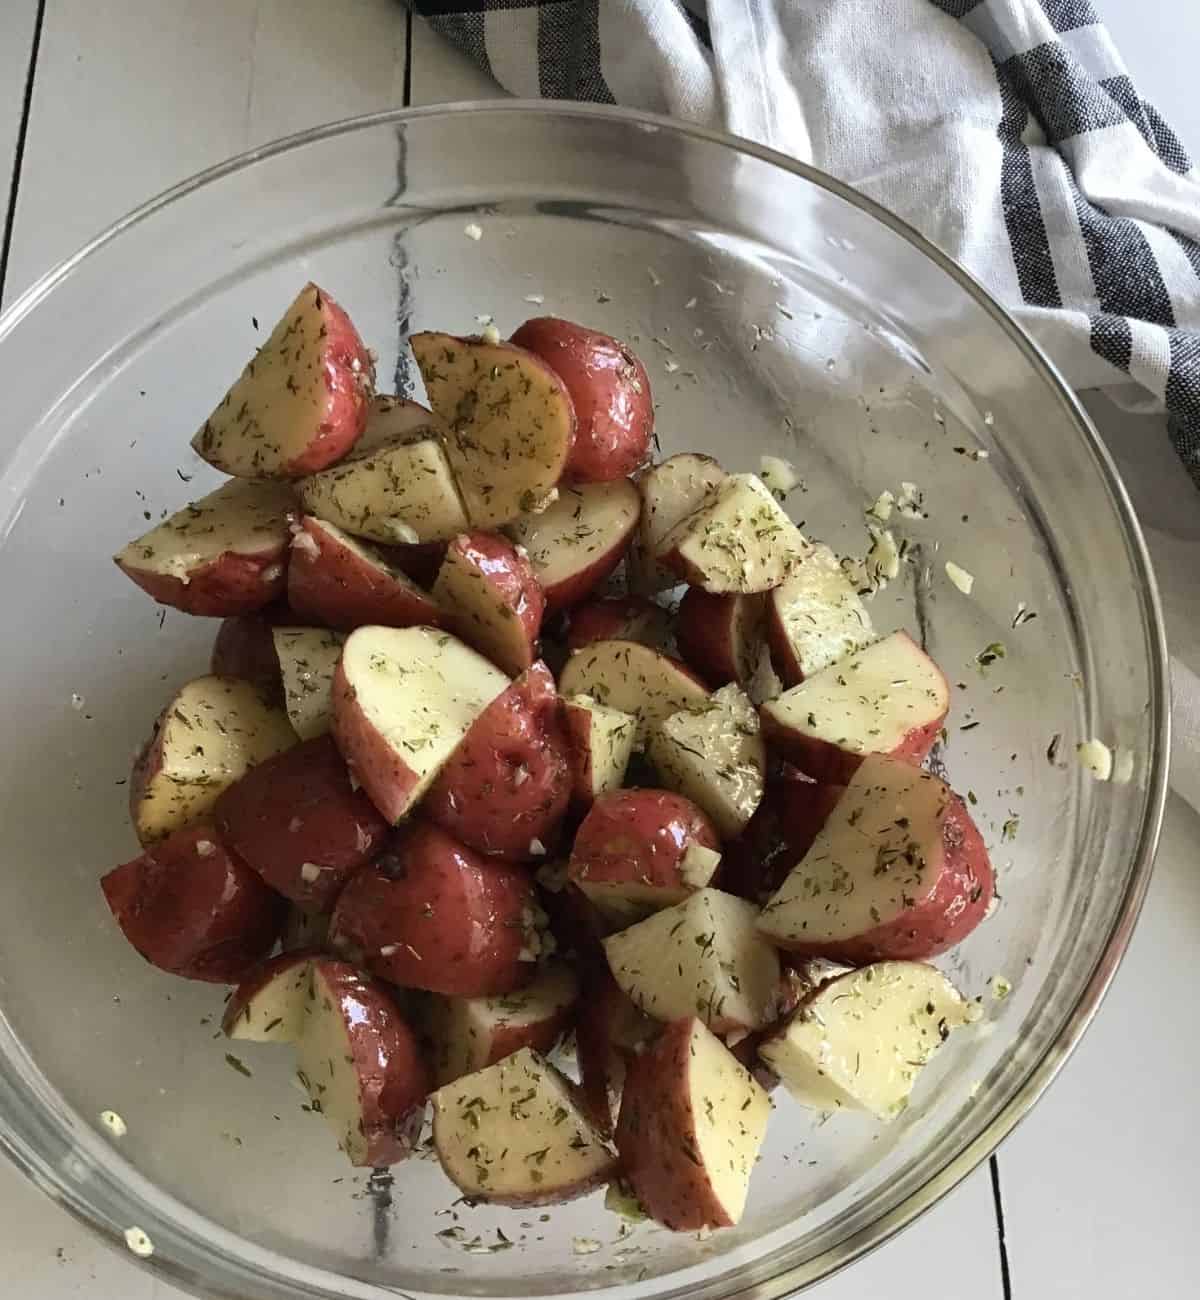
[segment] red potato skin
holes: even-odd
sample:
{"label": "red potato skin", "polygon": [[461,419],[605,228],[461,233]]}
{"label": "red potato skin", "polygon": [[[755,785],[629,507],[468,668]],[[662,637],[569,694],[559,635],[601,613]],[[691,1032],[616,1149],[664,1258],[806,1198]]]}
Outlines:
{"label": "red potato skin", "polygon": [[762,600],[752,596],[708,593],[699,587],[690,587],[680,603],[675,629],[680,655],[689,666],[714,688],[745,679],[749,675],[738,660],[738,645],[748,638],[761,646]]}
{"label": "red potato skin", "polygon": [[393,848],[379,863],[358,873],[344,889],[334,910],[329,940],[336,949],[361,951],[366,969],[391,983],[452,996],[500,995],[526,985],[536,972],[535,962],[520,960],[527,921],[536,901],[531,879],[523,869],[480,856],[434,825],[421,823],[401,833]]}
{"label": "red potato skin", "polygon": [[[362,789],[352,789],[347,768],[331,736],[325,735],[298,745],[257,765],[219,797],[213,813],[226,843],[279,894],[306,909],[321,912],[330,910],[343,884],[382,848],[391,827]],[[306,882],[302,869],[307,862],[323,868],[315,880]]]}
{"label": "red potato skin", "polygon": [[193,615],[224,618],[254,612],[272,603],[282,596],[286,587],[287,545],[278,544],[251,555],[228,551],[191,571],[188,583],[174,576],[157,573],[118,562],[118,567],[157,602]]}
{"label": "red potato skin", "polygon": [[805,855],[844,792],[845,786],[816,784],[795,771],[768,779],[764,798],[741,835],[727,844],[714,881],[715,887],[758,903],[763,902],[780,887],[792,867]]}
{"label": "red potato skin", "polygon": [[[506,538],[484,531],[475,531],[453,538],[447,549],[447,560],[451,556],[478,572],[520,624],[527,652],[524,663],[501,665],[506,671],[519,672],[529,668],[534,661],[547,601],[531,565]],[[472,644],[473,628],[471,618],[460,611],[450,611],[447,620],[462,639]]]}
{"label": "red potato skin", "polygon": [[703,1228],[732,1226],[731,1220],[711,1194],[702,1166],[687,1153],[696,1147],[696,1129],[686,1086],[689,1064],[688,1053],[692,1022],[686,1019],[671,1022],[648,1049],[633,1058],[628,1068],[615,1137],[623,1175],[648,1214],[674,1231],[695,1231]]}
{"label": "red potato skin", "polygon": [[577,831],[567,875],[573,882],[606,883],[640,883],[667,888],[680,886],[680,864],[689,845],[696,844],[719,852],[720,841],[713,823],[699,807],[682,795],[662,790],[642,789],[623,789],[602,794],[595,802]]}
{"label": "red potato skin", "polygon": [[273,628],[298,622],[286,604],[279,603],[256,612],[226,618],[220,625],[211,651],[210,670],[211,674],[250,681],[273,700],[282,697],[281,671],[273,640]]}
{"label": "red potato skin", "polygon": [[421,805],[426,817],[479,853],[515,862],[543,859],[529,847],[536,838],[547,851],[555,844],[571,793],[569,741],[561,715],[555,680],[544,662],[538,661],[493,701],[474,722],[429,789]]}
{"label": "red potato skin", "polygon": [[148,962],[171,974],[214,983],[237,983],[269,953],[281,933],[286,910],[284,902],[226,848],[214,826],[202,824],[177,831],[135,859],[113,869],[100,882],[106,900],[126,939]]}
{"label": "red potato skin", "polygon": [[315,436],[302,453],[283,466],[283,477],[302,477],[327,467],[348,453],[365,430],[373,401],[373,382],[365,382],[374,376],[374,360],[344,309],[322,290],[318,290],[325,329],[324,369],[327,394],[326,406]]}
{"label": "red potato skin", "polygon": [[564,476],[576,482],[600,482],[628,476],[646,461],[653,432],[654,413],[649,381],[644,366],[631,350],[611,336],[553,317],[537,317],[522,324],[510,341],[541,358],[559,377],[571,397],[576,413],[575,439]]}
{"label": "red potato skin", "polygon": [[964,940],[984,918],[995,893],[994,871],[984,842],[963,801],[955,794],[947,807],[942,830],[945,859],[943,871],[929,894],[892,919],[854,938],[822,944],[787,945],[788,950],[806,957],[823,957],[857,966],[881,960],[921,960],[938,955]]}
{"label": "red potato skin", "polygon": [[[762,715],[763,736],[768,746],[813,780],[824,785],[846,785],[867,755],[849,751],[823,740],[798,734],[780,726],[765,711]],[[924,762],[941,731],[946,715],[945,711],[927,724],[910,730],[887,756],[919,766]]]}
{"label": "red potato skin", "polygon": [[591,741],[592,715],[587,709],[564,702],[562,708],[563,723],[568,740],[571,777],[571,792],[570,799],[572,811],[579,815],[585,814],[594,801],[594,788],[592,766]]}
{"label": "red potato skin", "polygon": [[441,626],[444,620],[441,610],[426,592],[388,571],[382,562],[377,566],[368,564],[341,541],[325,522],[307,515],[300,522],[293,540],[287,575],[287,596],[290,607],[300,619],[345,632],[367,624],[394,627]]}
{"label": "red potato skin", "polygon": [[404,762],[367,718],[357,698],[357,692],[346,676],[344,667],[340,661],[335,671],[331,692],[332,706],[331,734],[350,771],[384,818],[394,826],[406,815],[412,803],[412,792],[419,782],[419,774]]}
{"label": "red potato skin", "polygon": [[416,1034],[405,1019],[397,1003],[384,986],[349,963],[324,957],[314,962],[314,988],[323,986],[336,1000],[349,1029],[350,1048],[359,1083],[359,1099],[367,1148],[362,1167],[381,1167],[398,1163],[410,1155],[419,1137],[427,1097],[433,1083]]}
{"label": "red potato skin", "polygon": [[264,988],[278,978],[283,977],[294,971],[298,978],[306,972],[310,959],[321,955],[317,949],[307,948],[284,951],[268,959],[245,976],[234,990],[227,1003],[222,1018],[222,1030],[228,1037],[253,999]]}
{"label": "red potato skin", "polygon": [[567,640],[567,650],[574,651],[594,642],[611,639],[644,640],[649,644],[657,644],[656,628],[665,621],[665,612],[648,598],[640,596],[606,597],[580,605],[571,612]]}

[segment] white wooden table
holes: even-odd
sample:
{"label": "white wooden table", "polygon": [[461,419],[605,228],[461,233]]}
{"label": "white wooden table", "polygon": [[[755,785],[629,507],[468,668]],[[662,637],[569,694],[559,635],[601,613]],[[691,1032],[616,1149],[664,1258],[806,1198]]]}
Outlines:
{"label": "white wooden table", "polygon": [[[494,95],[494,86],[417,23],[411,27],[393,0],[0,0],[0,177],[13,177],[0,276],[4,302],[134,204],[207,165],[259,143],[330,119],[403,104],[408,69],[412,104]],[[1182,1297],[1200,1294],[1200,1235],[1195,1230],[1200,1131],[1194,1115],[1200,1027],[1189,978],[1200,933],[1200,817],[1172,797],[1154,884],[1131,952],[1091,1032],[1058,1082],[1001,1153],[899,1239],[814,1292],[822,1300],[1124,1300],[1133,1296]],[[0,1295],[17,1300],[59,1300],[82,1295],[128,1300],[178,1300],[178,1291],[137,1271],[50,1205],[5,1163],[0,1163]],[[1200,147],[1200,99],[1194,95],[1195,62],[1200,50],[1200,6],[1167,0],[1097,0],[1137,77],[1195,151]],[[1147,455],[1164,455],[1162,420],[1122,416],[1101,402],[1095,410],[1138,498]],[[1172,514],[1190,549],[1183,558],[1200,570],[1200,500],[1179,474],[1175,498],[1152,497],[1156,519]]]}

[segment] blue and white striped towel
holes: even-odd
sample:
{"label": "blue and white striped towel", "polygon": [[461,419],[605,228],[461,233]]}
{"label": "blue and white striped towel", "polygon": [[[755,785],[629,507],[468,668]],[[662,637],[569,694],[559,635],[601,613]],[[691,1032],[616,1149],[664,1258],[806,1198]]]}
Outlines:
{"label": "blue and white striped towel", "polygon": [[1168,411],[1171,440],[1200,488],[1200,174],[1159,112],[1139,95],[1089,0],[709,0],[706,6],[654,0],[414,0],[418,11],[509,90],[520,95],[616,102],[721,126],[802,159],[848,182],[904,217],[984,281],[1040,341],[1076,388],[1105,388],[1122,406]]}

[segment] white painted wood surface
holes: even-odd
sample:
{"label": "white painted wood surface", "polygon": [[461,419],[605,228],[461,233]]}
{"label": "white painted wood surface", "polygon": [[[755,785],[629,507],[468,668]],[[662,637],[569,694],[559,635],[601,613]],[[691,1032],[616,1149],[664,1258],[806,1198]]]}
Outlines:
{"label": "white painted wood surface", "polygon": [[[406,16],[394,0],[203,0],[47,0],[4,294],[7,300],[133,205],[204,167],[251,146],[322,121],[403,103]],[[1154,885],[1132,952],[1090,1034],[1063,1076],[999,1156],[1012,1294],[1022,1300],[1120,1300],[1144,1294],[1182,1297],[1196,1292],[1200,1244],[1192,1230],[1200,1139],[1189,1109],[1200,1064],[1197,1018],[1183,977],[1200,933],[1200,817],[1173,799]],[[986,1165],[907,1233],[813,1293],[825,1300],[1000,1300],[1005,1295],[991,1179]],[[29,1300],[106,1297],[128,1300],[179,1300],[180,1293],[133,1267],[47,1203],[6,1164],[0,1162],[0,1295]],[[1148,0],[1133,15],[1121,0],[1099,0],[1136,76],[1194,149],[1200,146],[1200,102],[1192,93],[1193,66],[1200,49],[1200,7]],[[6,199],[38,6],[37,0],[0,0],[0,190]],[[419,24],[413,28],[412,103],[494,96],[495,86]],[[1141,438],[1163,439],[1161,423],[1105,413],[1106,432],[1126,462],[1136,500]],[[1196,518],[1196,499],[1180,475],[1178,500],[1152,499],[1153,509]]]}

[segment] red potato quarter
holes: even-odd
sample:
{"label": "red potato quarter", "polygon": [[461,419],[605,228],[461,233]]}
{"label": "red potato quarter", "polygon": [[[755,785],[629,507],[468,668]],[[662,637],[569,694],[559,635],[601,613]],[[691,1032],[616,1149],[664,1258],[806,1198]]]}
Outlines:
{"label": "red potato quarter", "polygon": [[432,784],[422,806],[425,815],[470,847],[489,855],[513,861],[539,861],[554,847],[570,795],[569,741],[563,726],[555,683],[546,665],[538,661],[480,714]]}
{"label": "red potato quarter", "polygon": [[262,963],[242,979],[227,1003],[222,1020],[222,1031],[231,1039],[260,1042],[294,1043],[300,1038],[311,1002],[312,980],[311,962],[317,951],[307,948],[302,950],[286,950]]}
{"label": "red potato quarter", "polygon": [[254,613],[234,616],[224,619],[219,628],[211,651],[210,671],[213,675],[241,679],[252,683],[270,699],[279,699],[282,694],[282,678],[280,661],[275,648],[274,631],[279,626],[295,620],[286,605],[279,603]]}
{"label": "red potato quarter", "polygon": [[535,974],[540,945],[538,911],[531,878],[523,869],[480,856],[435,826],[420,823],[401,833],[395,848],[376,865],[359,872],[343,890],[333,914],[329,941],[341,951],[357,953],[370,971],[394,984],[454,996],[504,995],[529,983]]}
{"label": "red potato quarter", "polygon": [[323,469],[347,453],[365,429],[375,382],[372,358],[343,309],[323,291],[311,283],[303,289],[191,443],[195,451],[217,469],[240,478],[294,478]]}
{"label": "red potato quarter", "polygon": [[300,905],[318,911],[330,910],[343,884],[383,846],[390,827],[362,790],[353,788],[346,765],[331,736],[305,741],[255,767],[220,796],[213,812],[226,843],[278,893]]}
{"label": "red potato quarter", "polygon": [[434,601],[445,611],[445,621],[457,634],[511,676],[528,669],[535,659],[546,600],[529,560],[504,537],[480,531],[460,535],[451,541],[431,593]]}
{"label": "red potato quarter", "polygon": [[762,595],[711,594],[698,587],[690,587],[679,606],[676,627],[676,635],[681,656],[688,665],[715,688],[733,682],[744,685],[751,681],[758,666],[764,643],[765,601]]}
{"label": "red potato quarter", "polygon": [[133,860],[109,872],[100,883],[107,902],[126,939],[148,962],[170,973],[192,979],[220,983],[235,983],[248,973],[274,946],[284,922],[285,905],[252,871],[231,854],[212,825],[199,825],[178,831]]}
{"label": "red potato quarter", "polygon": [[636,591],[651,594],[676,586],[678,578],[663,566],[664,544],[675,528],[687,517],[711,500],[726,475],[719,463],[710,457],[692,453],[681,453],[647,469],[638,479],[637,484],[641,499],[640,519],[635,540],[627,562],[631,588]]}
{"label": "red potato quarter", "polygon": [[287,583],[289,604],[297,616],[331,628],[346,630],[369,625],[390,627],[439,626],[443,621],[443,612],[431,596],[390,563],[377,549],[359,542],[335,526],[311,516],[304,516],[293,532]]}
{"label": "red potato quarter", "polygon": [[994,893],[993,870],[983,842],[962,801],[936,776],[895,758],[872,754],[864,759],[809,849],[765,906],[757,926],[778,947],[803,954],[856,964],[889,958],[914,960],[934,956],[964,939],[984,918]]}
{"label": "red potato quarter", "polygon": [[565,473],[576,482],[600,482],[629,476],[646,461],[653,433],[654,411],[648,376],[642,363],[627,346],[607,335],[552,316],[528,320],[512,335],[512,343],[541,357],[561,379],[572,399],[576,416],[575,440]]}
{"label": "red potato quarter", "polygon": [[669,639],[670,627],[667,612],[648,598],[639,596],[616,596],[589,601],[571,610],[567,642],[568,649],[573,651],[600,640],[619,639],[637,641],[660,650]]}
{"label": "red potato quarter", "polygon": [[286,485],[232,481],[180,511],[124,547],[113,559],[122,571],[158,602],[195,615],[221,617],[248,613],[263,608],[282,595],[286,580],[289,516],[296,502]]}

